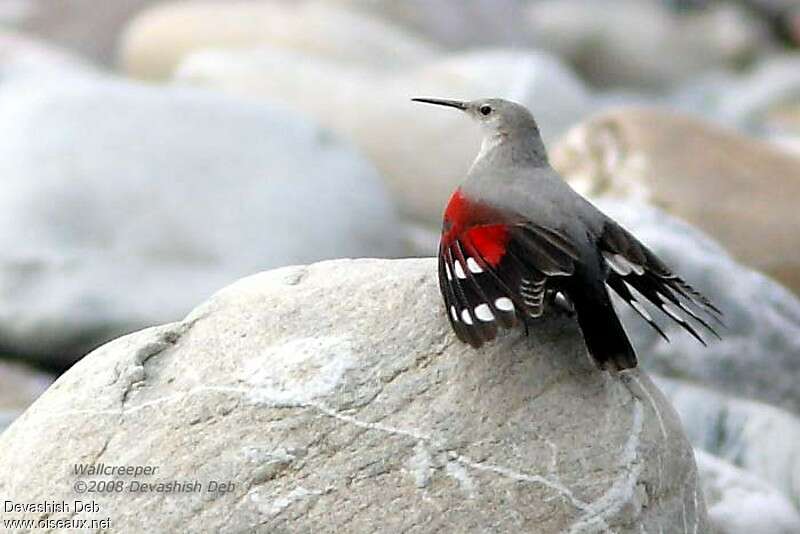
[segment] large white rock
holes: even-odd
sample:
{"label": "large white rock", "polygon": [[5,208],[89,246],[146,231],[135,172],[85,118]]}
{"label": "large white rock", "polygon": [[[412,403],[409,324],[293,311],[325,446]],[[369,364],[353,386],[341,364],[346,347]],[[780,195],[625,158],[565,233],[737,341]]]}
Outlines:
{"label": "large white rock", "polygon": [[178,70],[176,76],[179,82],[221,89],[233,93],[283,102],[312,116],[323,124],[353,140],[387,177],[404,214],[416,221],[439,227],[443,208],[453,189],[464,177],[479,148],[480,130],[467,117],[453,109],[438,108],[410,102],[414,96],[432,96],[468,99],[492,96],[509,98],[529,106],[536,115],[546,139],[554,139],[592,110],[591,97],[579,79],[554,57],[533,50],[488,50],[457,54],[392,75],[379,74],[373,70],[349,68],[312,58],[273,49],[262,49],[246,52],[209,51],[190,56]]}
{"label": "large white rock", "polygon": [[[186,495],[129,492],[92,495],[102,514],[79,512],[74,518],[112,517],[115,530],[134,532],[217,531],[480,531],[557,533],[646,532],[709,531],[691,449],[672,410],[644,373],[637,370],[613,376],[593,368],[574,321],[559,317],[533,325],[529,339],[516,330],[477,352],[454,339],[440,301],[433,259],[414,260],[346,260],[275,270],[238,281],[196,309],[182,322],[146,330],[109,343],[75,365],[0,437],[0,494],[16,502],[75,499],[74,483],[100,477],[78,477],[68,468],[76,463],[158,466],[155,475],[119,478],[124,482],[200,481],[203,491]],[[228,493],[208,492],[210,480],[233,483]],[[69,514],[56,512],[48,516],[55,521]]]}
{"label": "large white rock", "polygon": [[721,342],[706,334],[710,346],[704,347],[678,326],[652,312],[672,341],[667,343],[629,307],[621,303],[617,306],[638,350],[646,355],[641,362],[647,369],[667,376],[689,379],[735,395],[758,399],[778,405],[800,414],[800,358],[800,300],[789,291],[770,279],[734,261],[720,246],[696,229],[653,208],[641,204],[600,201],[598,206],[629,229],[689,283],[711,298],[724,313],[725,327],[716,328],[722,337]]}
{"label": "large white rock", "polygon": [[393,207],[381,179],[372,167],[332,134],[287,110],[262,103],[229,98],[194,89],[156,88],[119,81],[93,79],[56,86],[23,79],[0,85],[0,217],[0,346],[10,353],[56,358],[63,364],[112,337],[146,326],[182,317],[190,307],[230,279],[271,267],[338,257],[402,255]]}
{"label": "large white rock", "polygon": [[591,195],[646,201],[693,224],[715,238],[737,259],[769,274],[800,293],[800,225],[795,198],[800,198],[800,157],[766,142],[753,139],[692,117],[646,108],[623,108],[600,115],[572,129],[551,152],[553,164],[576,188]]}
{"label": "large white rock", "polygon": [[195,51],[210,48],[246,49],[266,45],[338,61],[382,68],[413,65],[427,60],[436,53],[436,47],[390,24],[355,10],[332,6],[320,1],[290,2],[226,0],[222,1],[187,1],[163,3],[145,11],[132,21],[121,38],[120,57],[123,68],[129,75],[149,79],[167,79],[184,57]]}
{"label": "large white rock", "polygon": [[738,466],[766,482],[789,498],[795,507],[800,506],[800,419],[795,415],[774,406],[721,394],[705,387],[694,385],[684,381],[666,379],[659,377],[656,381],[677,411],[692,444]]}
{"label": "large white rock", "polygon": [[764,481],[716,457],[701,450],[696,450],[695,455],[700,480],[707,503],[709,519],[714,532],[718,534],[795,534],[800,531],[800,514],[786,497]]}

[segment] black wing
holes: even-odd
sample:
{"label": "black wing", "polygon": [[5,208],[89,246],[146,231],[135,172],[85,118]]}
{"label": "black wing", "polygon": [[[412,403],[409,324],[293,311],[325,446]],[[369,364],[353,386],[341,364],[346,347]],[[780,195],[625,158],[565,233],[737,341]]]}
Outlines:
{"label": "black wing", "polygon": [[561,232],[528,223],[505,225],[491,225],[472,227],[448,243],[439,243],[439,282],[451,325],[459,339],[476,347],[496,337],[498,325],[510,329],[517,321],[542,316],[545,293],[552,278],[573,275],[579,252]]}
{"label": "black wing", "polygon": [[711,323],[722,325],[720,310],[708,299],[672,272],[661,260],[621,226],[609,220],[605,226],[599,242],[601,252],[609,268],[607,284],[663,337],[668,338],[642,305],[642,299],[656,306],[665,314],[705,345],[706,343],[689,321],[694,320],[714,336],[720,338]]}

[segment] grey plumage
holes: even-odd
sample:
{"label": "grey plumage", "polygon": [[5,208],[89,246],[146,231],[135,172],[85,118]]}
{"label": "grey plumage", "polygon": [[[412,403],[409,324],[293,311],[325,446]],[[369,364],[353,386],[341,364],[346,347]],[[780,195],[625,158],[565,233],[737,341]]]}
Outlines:
{"label": "grey plumage", "polygon": [[507,327],[539,317],[556,295],[574,309],[590,354],[600,368],[624,369],[636,366],[636,355],[613,309],[607,288],[611,288],[665,338],[663,331],[641,303],[647,301],[704,343],[691,321],[717,336],[711,323],[719,323],[721,313],[711,302],[670,271],[668,267],[632,235],[568,186],[549,164],[538,126],[529,111],[519,104],[499,99],[485,99],[469,102],[425,98],[414,100],[457,108],[478,121],[484,133],[481,149],[462,185],[454,193],[446,209],[439,251],[439,279],[450,322],[459,338],[477,347],[496,336],[497,326]]}

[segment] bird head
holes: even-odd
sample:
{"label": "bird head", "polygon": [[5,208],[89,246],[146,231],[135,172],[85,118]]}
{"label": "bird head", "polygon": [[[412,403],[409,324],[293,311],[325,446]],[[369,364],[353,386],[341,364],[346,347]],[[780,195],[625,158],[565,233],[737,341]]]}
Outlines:
{"label": "bird head", "polygon": [[519,132],[524,135],[538,134],[538,126],[531,113],[523,106],[517,103],[497,98],[488,98],[466,101],[431,98],[412,98],[412,101],[451,107],[461,110],[480,124],[485,134],[490,135],[502,134],[509,135]]}

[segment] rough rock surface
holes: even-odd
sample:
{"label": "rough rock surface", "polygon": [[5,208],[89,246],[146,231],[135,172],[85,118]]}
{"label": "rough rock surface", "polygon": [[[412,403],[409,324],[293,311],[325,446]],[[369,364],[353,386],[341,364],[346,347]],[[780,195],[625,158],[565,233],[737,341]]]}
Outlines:
{"label": "rough rock surface", "polygon": [[292,2],[226,0],[222,2],[194,1],[170,2],[158,5],[142,13],[130,24],[121,40],[120,53],[123,68],[129,75],[149,79],[166,79],[186,55],[207,48],[245,49],[263,45],[299,51],[345,63],[366,64],[374,67],[407,66],[424,62],[437,52],[435,46],[388,23],[342,6],[330,6],[320,1]]}
{"label": "rough rock surface", "polygon": [[617,306],[637,349],[648,355],[642,362],[647,370],[671,377],[692,380],[731,394],[769,402],[800,414],[800,358],[800,299],[776,282],[736,262],[716,243],[691,226],[651,207],[634,202],[619,203],[606,200],[597,203],[599,207],[630,230],[687,281],[712,299],[724,313],[725,328],[717,328],[723,339],[717,340],[708,334],[709,345],[705,348],[678,326],[657,317],[657,312],[650,310],[670,338],[670,343],[666,342],[630,308],[623,304]]}
{"label": "rough rock surface", "polygon": [[416,260],[342,260],[276,270],[242,279],[193,311],[183,322],[152,328],[111,342],[78,363],[0,437],[0,493],[21,502],[72,498],[76,476],[66,468],[76,462],[159,465],[159,472],[144,481],[233,481],[231,492],[165,496],[151,493],[96,495],[96,500],[120,531],[310,531],[431,531],[642,532],[709,531],[691,449],[672,410],[644,373],[633,371],[615,377],[592,368],[574,322],[560,317],[533,325],[529,339],[514,331],[478,352],[455,341],[440,305],[433,258]]}
{"label": "rough rock surface", "polygon": [[800,531],[800,514],[786,497],[761,479],[707,453],[696,449],[695,454],[699,476],[708,507],[709,520],[715,534],[795,534]]}
{"label": "rough rock surface", "polygon": [[645,200],[691,223],[716,239],[736,258],[775,277],[800,293],[800,249],[797,245],[800,225],[795,198],[800,198],[800,158],[765,142],[757,141],[694,118],[643,108],[626,108],[598,116],[572,130],[552,152],[553,163],[576,188],[591,195]]}
{"label": "rough rock surface", "polygon": [[42,394],[53,381],[53,377],[44,373],[36,371],[21,363],[0,360],[0,433],[25,409],[37,398]]}
{"label": "rough rock surface", "polygon": [[0,212],[0,347],[10,354],[40,356],[62,366],[109,339],[149,325],[177,319],[227,281],[262,269],[339,257],[392,256],[403,255],[395,212],[382,179],[370,164],[332,134],[292,112],[265,103],[234,99],[197,89],[155,88],[121,81],[93,78],[57,85],[19,79],[0,85]]}
{"label": "rough rock surface", "polygon": [[800,451],[797,446],[800,441],[800,418],[780,408],[719,393],[707,388],[676,380],[668,380],[657,376],[656,381],[677,411],[692,444],[738,466],[766,482],[789,498],[796,507],[800,508]]}
{"label": "rough rock surface", "polygon": [[251,51],[210,51],[190,56],[177,71],[176,79],[181,82],[284,103],[312,116],[321,123],[356,143],[389,181],[403,213],[414,221],[440,226],[443,207],[453,189],[463,178],[479,149],[481,135],[478,126],[456,110],[427,106],[409,101],[414,96],[432,96],[468,99],[495,96],[509,98],[529,106],[536,115],[545,138],[552,141],[591,111],[591,97],[581,81],[555,57],[532,50],[494,50],[456,54],[391,75],[342,66],[311,57],[263,48]]}

